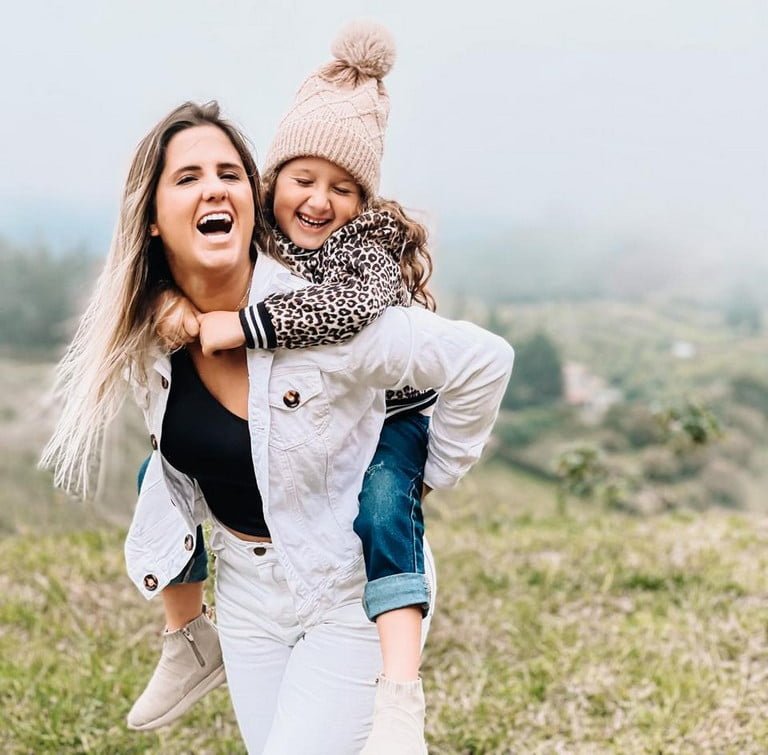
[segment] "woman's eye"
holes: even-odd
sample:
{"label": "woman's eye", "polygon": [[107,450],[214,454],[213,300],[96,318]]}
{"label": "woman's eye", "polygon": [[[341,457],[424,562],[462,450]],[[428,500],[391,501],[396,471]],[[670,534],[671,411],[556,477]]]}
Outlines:
{"label": "woman's eye", "polygon": [[297,178],[295,180],[298,185],[303,186],[307,186],[311,185],[311,181],[307,179],[303,179]]}
{"label": "woman's eye", "polygon": [[176,185],[180,185],[188,183],[194,180],[195,180],[195,176],[191,175],[184,175],[179,178]]}
{"label": "woman's eye", "polygon": [[348,195],[352,193],[351,190],[339,187],[335,187],[334,191],[335,190],[337,194],[344,195]]}
{"label": "woman's eye", "polygon": [[236,173],[232,172],[227,172],[229,173],[222,174],[221,177],[224,180],[239,180],[240,176]]}

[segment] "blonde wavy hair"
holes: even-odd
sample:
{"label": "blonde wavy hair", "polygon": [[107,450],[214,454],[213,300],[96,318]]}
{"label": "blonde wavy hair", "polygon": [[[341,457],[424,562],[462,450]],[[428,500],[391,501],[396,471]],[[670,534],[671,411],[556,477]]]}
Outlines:
{"label": "blonde wavy hair", "polygon": [[134,155],[124,190],[117,226],[103,270],[74,337],[57,369],[53,394],[62,409],[54,432],[43,452],[39,465],[54,470],[54,484],[73,494],[86,497],[98,474],[105,429],[120,409],[130,384],[147,385],[147,357],[157,345],[152,318],[154,299],[163,288],[173,285],[160,239],[149,235],[149,227],[154,215],[156,189],[164,166],[166,149],[174,135],[189,128],[210,125],[220,128],[228,137],[242,160],[253,192],[255,223],[250,252],[253,260],[258,249],[276,258],[274,241],[262,211],[263,198],[259,174],[245,137],[235,126],[221,117],[219,105],[214,101],[203,104],[186,102],[172,111],[143,138]]}
{"label": "blonde wavy hair", "polygon": [[[432,311],[436,311],[436,301],[429,289],[428,284],[433,272],[433,263],[428,244],[428,229],[410,216],[402,205],[394,200],[367,196],[362,186],[358,185],[361,197],[361,210],[380,210],[389,213],[401,228],[405,239],[400,258],[400,267],[404,284],[412,301]],[[264,199],[264,215],[273,228],[276,224],[274,213],[274,197],[277,177],[286,163],[282,163],[263,177]]]}

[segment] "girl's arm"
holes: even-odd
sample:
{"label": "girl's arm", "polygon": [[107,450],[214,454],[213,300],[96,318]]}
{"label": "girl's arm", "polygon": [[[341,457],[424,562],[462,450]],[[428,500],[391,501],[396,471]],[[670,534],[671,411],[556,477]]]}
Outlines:
{"label": "girl's arm", "polygon": [[470,323],[450,321],[417,307],[389,309],[353,342],[354,378],[382,388],[396,388],[406,385],[419,389],[435,388],[439,395],[430,424],[428,455],[423,483],[430,488],[441,489],[452,487],[478,459],[490,435],[511,373],[514,355],[512,347],[501,338]]}
{"label": "girl's arm", "polygon": [[315,284],[295,292],[273,295],[254,305],[241,310],[239,317],[246,344],[251,348],[297,348],[342,342],[350,338],[376,319],[387,306],[402,303],[403,285],[399,262],[404,237],[396,221],[388,214],[366,212],[337,231],[317,253],[317,268],[313,276]]}

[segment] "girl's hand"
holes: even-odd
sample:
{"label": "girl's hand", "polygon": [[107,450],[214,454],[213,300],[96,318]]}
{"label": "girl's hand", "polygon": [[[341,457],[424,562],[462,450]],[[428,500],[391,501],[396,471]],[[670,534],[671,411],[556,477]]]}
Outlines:
{"label": "girl's hand", "polygon": [[198,315],[197,320],[199,328],[199,336],[203,355],[207,357],[213,355],[218,351],[227,350],[239,347],[245,344],[245,336],[240,321],[238,312],[216,311]]}
{"label": "girl's hand", "polygon": [[155,330],[157,336],[165,348],[170,351],[174,351],[193,341],[198,337],[199,329],[197,317],[201,314],[188,299],[175,289],[166,289],[159,293],[155,300],[154,308]]}

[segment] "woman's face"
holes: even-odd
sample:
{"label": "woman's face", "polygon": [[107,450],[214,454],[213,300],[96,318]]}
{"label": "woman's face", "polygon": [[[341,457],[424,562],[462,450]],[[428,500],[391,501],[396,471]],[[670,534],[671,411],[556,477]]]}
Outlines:
{"label": "woman's face", "polygon": [[202,125],[186,129],[173,136],[167,146],[164,167],[158,183],[155,199],[155,220],[150,226],[150,234],[161,238],[171,272],[177,282],[187,276],[212,272],[227,272],[249,263],[249,249],[255,222],[253,193],[240,156],[226,134],[215,125]]}
{"label": "woman's face", "polygon": [[318,249],[332,233],[354,218],[361,210],[361,191],[354,179],[346,170],[322,158],[316,157],[301,157],[288,162],[281,168],[275,183],[273,215],[280,229],[294,244],[305,249]]}

